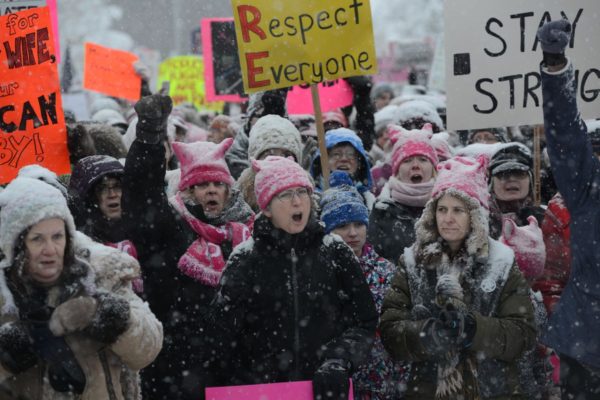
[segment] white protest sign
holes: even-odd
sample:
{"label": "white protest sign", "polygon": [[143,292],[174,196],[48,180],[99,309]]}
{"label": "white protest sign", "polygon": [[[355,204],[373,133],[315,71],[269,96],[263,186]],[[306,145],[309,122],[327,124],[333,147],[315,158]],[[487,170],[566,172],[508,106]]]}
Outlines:
{"label": "white protest sign", "polygon": [[10,14],[37,7],[41,7],[46,6],[46,0],[0,0],[0,16],[3,15]]}
{"label": "white protest sign", "polygon": [[549,20],[567,18],[573,25],[572,41],[566,51],[576,70],[578,104],[584,118],[600,118],[600,2],[596,0],[548,0],[541,2],[514,0],[454,0],[445,2],[446,79],[448,127],[452,130],[521,125],[543,124],[541,85],[539,67],[542,57],[542,50],[536,35],[539,26]]}

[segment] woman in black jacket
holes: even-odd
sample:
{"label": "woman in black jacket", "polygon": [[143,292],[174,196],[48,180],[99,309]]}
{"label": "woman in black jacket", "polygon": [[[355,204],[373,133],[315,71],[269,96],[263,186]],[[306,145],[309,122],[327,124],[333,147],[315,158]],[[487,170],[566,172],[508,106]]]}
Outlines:
{"label": "woman in black jacket", "polygon": [[257,172],[255,186],[257,200],[262,211],[255,222],[254,237],[235,249],[230,258],[220,283],[220,288],[213,305],[210,337],[214,349],[211,368],[215,376],[215,384],[220,386],[307,380],[312,378],[315,398],[328,399],[346,398],[348,391],[348,379],[353,370],[366,359],[374,336],[377,319],[373,301],[357,260],[348,246],[337,236],[326,235],[314,216],[311,199],[313,187],[306,172],[290,159],[270,155],[265,161],[254,161],[253,166]]}

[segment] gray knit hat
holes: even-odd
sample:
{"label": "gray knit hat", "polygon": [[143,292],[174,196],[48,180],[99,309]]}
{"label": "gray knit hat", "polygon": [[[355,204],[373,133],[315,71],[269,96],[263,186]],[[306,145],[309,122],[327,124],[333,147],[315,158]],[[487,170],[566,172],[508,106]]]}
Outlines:
{"label": "gray knit hat", "polygon": [[297,162],[301,162],[302,158],[302,142],[300,133],[291,121],[276,115],[266,115],[257,121],[250,131],[249,139],[248,156],[249,159],[257,159],[261,154],[270,149],[284,149],[290,151],[294,156]]}

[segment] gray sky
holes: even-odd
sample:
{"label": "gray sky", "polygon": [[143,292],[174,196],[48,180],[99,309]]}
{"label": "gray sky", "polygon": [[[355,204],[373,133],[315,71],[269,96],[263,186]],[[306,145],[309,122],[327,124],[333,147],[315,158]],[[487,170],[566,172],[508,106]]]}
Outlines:
{"label": "gray sky", "polygon": [[185,54],[190,52],[191,46],[191,31],[199,26],[201,18],[214,17],[232,17],[231,4],[228,0],[170,0],[166,1],[112,0],[111,3],[117,5],[123,9],[123,18],[113,24],[113,28],[129,33],[138,45],[145,46],[159,50],[163,58],[172,54]]}

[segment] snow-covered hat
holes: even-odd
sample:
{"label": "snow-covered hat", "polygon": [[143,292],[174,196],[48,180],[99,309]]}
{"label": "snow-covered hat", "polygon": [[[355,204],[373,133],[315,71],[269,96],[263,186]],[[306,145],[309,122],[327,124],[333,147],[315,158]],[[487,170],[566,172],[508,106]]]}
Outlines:
{"label": "snow-covered hat", "polygon": [[484,209],[489,209],[489,204],[490,194],[487,185],[487,180],[486,173],[487,165],[485,157],[481,156],[476,159],[458,156],[439,164],[437,168],[438,172],[432,192],[432,199],[436,199],[442,196],[446,191],[460,192],[464,195],[460,198],[471,198],[476,200]]}
{"label": "snow-covered hat", "polygon": [[248,153],[249,159],[256,159],[264,152],[271,149],[282,149],[290,151],[295,157],[297,162],[302,161],[302,142],[300,133],[293,123],[287,119],[276,115],[271,114],[261,117],[250,130]]}
{"label": "snow-covered hat", "polygon": [[378,111],[374,114],[375,132],[375,136],[380,137],[384,132],[388,125],[394,123],[395,115],[397,112],[398,106],[389,104]]}
{"label": "snow-covered hat", "polygon": [[21,168],[18,173],[18,177],[27,177],[40,180],[46,183],[51,185],[56,188],[66,197],[67,195],[67,188],[59,181],[58,176],[54,172],[49,170],[46,168],[36,164],[31,164],[33,165],[28,165]]}
{"label": "snow-covered hat", "polygon": [[231,146],[233,142],[233,138],[228,138],[217,144],[209,142],[197,142],[191,143],[173,142],[173,149],[180,163],[181,173],[181,179],[179,183],[179,190],[184,190],[193,185],[204,182],[223,182],[232,187],[234,182],[225,160],[225,154]]}
{"label": "snow-covered hat", "polygon": [[[369,212],[360,193],[354,188],[352,180],[346,172],[340,171],[334,171],[330,177],[337,174],[337,186],[331,185],[332,179],[330,181],[331,188],[324,192],[321,201],[321,219],[325,226],[326,233],[330,232],[339,226],[354,222],[359,222],[367,226],[369,221]],[[339,176],[345,176],[346,180],[340,179]]]}
{"label": "snow-covered hat", "polygon": [[265,210],[276,195],[288,189],[298,187],[304,187],[312,191],[314,187],[306,171],[298,164],[291,159],[277,156],[269,156],[263,160],[252,160],[252,167],[256,173],[255,182],[255,192],[258,204],[261,210]]}
{"label": "snow-covered hat", "polygon": [[340,127],[348,127],[348,121],[345,114],[343,113],[341,109],[338,108],[333,110],[323,113],[323,124],[334,122],[340,124]]}
{"label": "snow-covered hat", "polygon": [[66,228],[71,238],[75,236],[75,224],[65,198],[59,190],[40,180],[27,177],[16,177],[0,194],[0,249],[5,257],[0,263],[0,268],[7,268],[13,264],[15,255],[14,250],[18,237],[28,228],[46,219],[53,218],[59,218],[65,221]]}
{"label": "snow-covered hat", "polygon": [[394,176],[397,173],[400,165],[405,159],[415,156],[423,156],[428,158],[434,167],[438,164],[438,159],[436,151],[431,142],[432,134],[432,129],[430,124],[425,124],[422,130],[407,130],[399,126],[390,125],[388,129],[391,141],[394,145],[392,151],[392,171]]}
{"label": "snow-covered hat", "polygon": [[108,108],[106,108],[99,111],[92,115],[91,120],[96,121],[113,126],[122,126],[126,128],[129,126],[123,114],[115,110]]}
{"label": "snow-covered hat", "polygon": [[434,105],[427,101],[423,100],[410,100],[400,105],[396,110],[394,118],[394,124],[395,123],[409,129],[415,126],[422,126],[426,123],[431,123],[433,132],[439,132],[444,130],[444,124]]}
{"label": "snow-covered hat", "polygon": [[502,146],[492,157],[489,164],[489,170],[491,177],[502,172],[519,170],[520,171],[531,171],[533,168],[533,158],[531,152],[528,147],[521,143],[515,142],[510,143]]}
{"label": "snow-covered hat", "polygon": [[452,152],[452,148],[448,142],[449,136],[448,132],[439,132],[441,133],[434,134],[431,139],[431,143],[435,150],[439,161],[444,161],[449,159],[453,156]]}

